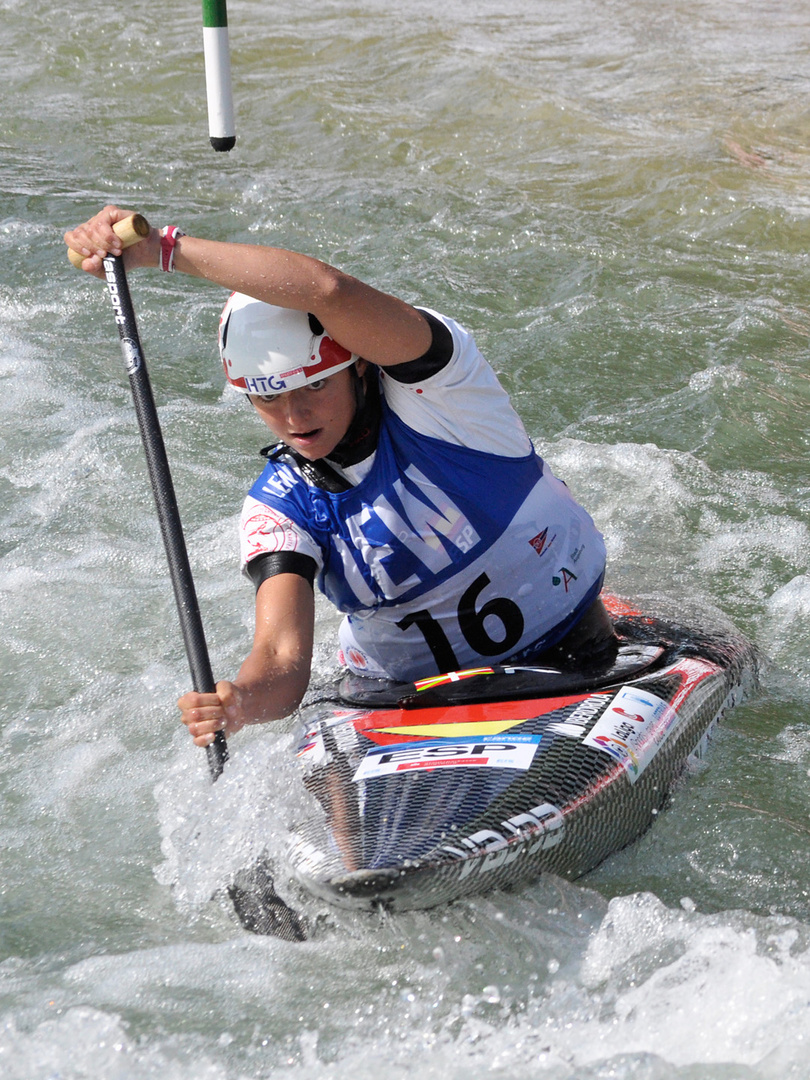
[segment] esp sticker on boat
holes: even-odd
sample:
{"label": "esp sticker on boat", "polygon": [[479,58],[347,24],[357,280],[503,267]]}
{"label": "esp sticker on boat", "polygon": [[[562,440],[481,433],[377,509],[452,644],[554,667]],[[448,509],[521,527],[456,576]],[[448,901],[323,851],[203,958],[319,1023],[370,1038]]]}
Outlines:
{"label": "esp sticker on boat", "polygon": [[499,736],[483,736],[472,739],[422,741],[375,748],[369,751],[352,778],[356,782],[386,775],[442,768],[475,767],[506,768],[526,771],[530,767],[541,740],[541,735],[516,735],[506,738]]}

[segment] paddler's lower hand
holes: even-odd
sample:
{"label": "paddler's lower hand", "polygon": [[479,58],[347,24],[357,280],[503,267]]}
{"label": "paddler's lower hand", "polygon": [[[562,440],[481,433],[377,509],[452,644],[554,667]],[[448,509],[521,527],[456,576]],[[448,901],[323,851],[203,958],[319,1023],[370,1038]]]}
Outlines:
{"label": "paddler's lower hand", "polygon": [[[109,205],[87,221],[64,234],[64,240],[68,247],[83,256],[82,270],[103,280],[104,276],[102,261],[105,255],[122,255],[122,242],[113,230],[114,224],[131,216],[135,212]],[[127,249],[124,262],[126,270],[142,266],[158,267],[160,255],[160,231],[153,227],[148,237]]]}
{"label": "paddler's lower hand", "polygon": [[244,710],[243,692],[232,682],[222,681],[216,684],[216,692],[203,694],[192,691],[182,696],[177,703],[181,713],[181,720],[187,727],[197,746],[205,747],[213,743],[217,732],[222,731],[228,737],[238,731],[248,722]]}

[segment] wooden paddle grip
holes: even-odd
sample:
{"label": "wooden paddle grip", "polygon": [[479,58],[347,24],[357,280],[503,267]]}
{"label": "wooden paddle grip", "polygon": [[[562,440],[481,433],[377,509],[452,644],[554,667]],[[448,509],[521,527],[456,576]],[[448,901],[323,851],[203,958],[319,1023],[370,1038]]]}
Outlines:
{"label": "wooden paddle grip", "polygon": [[[136,213],[113,224],[113,230],[122,242],[123,248],[130,247],[148,236],[150,231],[150,226],[147,220],[141,215]],[[85,257],[69,247],[68,257],[73,266],[80,270]]]}

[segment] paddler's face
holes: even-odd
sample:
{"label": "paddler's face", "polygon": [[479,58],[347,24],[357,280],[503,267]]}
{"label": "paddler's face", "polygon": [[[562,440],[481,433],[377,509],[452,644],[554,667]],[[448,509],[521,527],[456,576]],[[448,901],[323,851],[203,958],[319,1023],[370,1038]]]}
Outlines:
{"label": "paddler's face", "polygon": [[[250,399],[264,422],[276,437],[310,461],[329,456],[345,435],[354,417],[356,405],[351,369],[346,368],[325,379],[269,398],[251,395]],[[363,373],[360,360],[356,366],[359,375]]]}

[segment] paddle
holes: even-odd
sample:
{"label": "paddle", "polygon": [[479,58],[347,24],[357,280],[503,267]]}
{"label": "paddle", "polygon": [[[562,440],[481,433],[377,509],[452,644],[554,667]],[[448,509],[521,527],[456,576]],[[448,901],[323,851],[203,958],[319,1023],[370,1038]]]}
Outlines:
{"label": "paddle", "polygon": [[[194,689],[201,693],[215,693],[215,685],[164,442],[140,341],[122,256],[107,256],[103,261],[108,289],[119,333],[124,361],[129,379],[167,558]],[[136,214],[115,224],[113,228],[126,248],[149,235],[150,226],[142,216]],[[216,781],[228,757],[226,739],[219,731],[214,742],[206,748],[212,781]],[[82,257],[69,249],[70,262],[81,267]]]}

